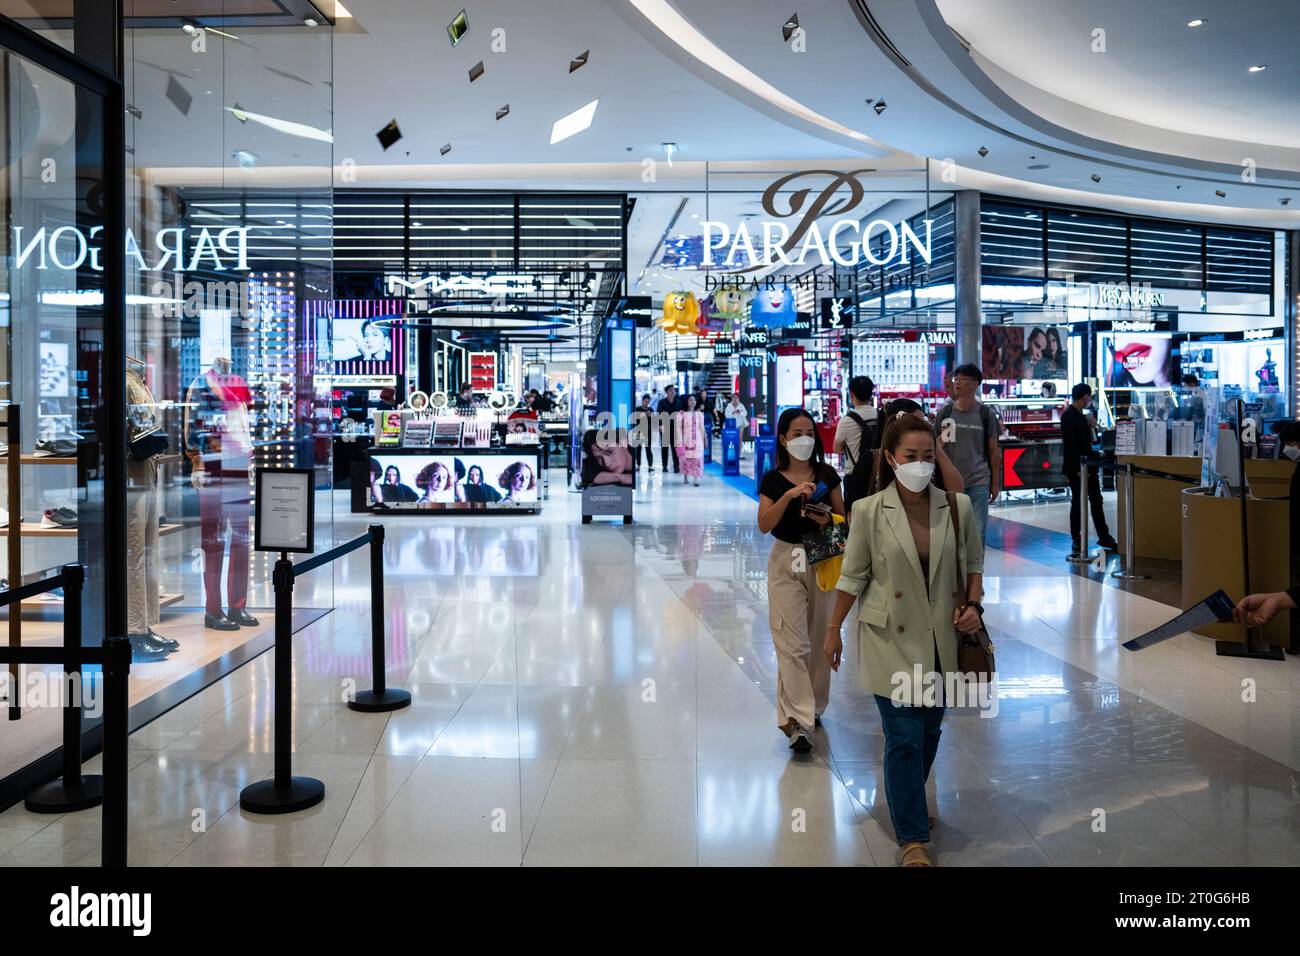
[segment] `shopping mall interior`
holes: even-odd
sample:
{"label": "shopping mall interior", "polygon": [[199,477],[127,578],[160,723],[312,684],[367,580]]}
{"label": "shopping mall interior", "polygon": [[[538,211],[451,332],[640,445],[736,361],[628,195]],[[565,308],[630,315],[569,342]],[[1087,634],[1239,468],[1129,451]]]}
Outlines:
{"label": "shopping mall interior", "polygon": [[[0,866],[721,866],[1254,867],[1300,864],[1300,620],[1287,589],[1300,580],[1296,334],[1300,331],[1300,6],[1286,0],[262,0],[0,0],[5,165],[0,278],[0,689]],[[941,677],[940,699],[899,703],[913,671]]]}

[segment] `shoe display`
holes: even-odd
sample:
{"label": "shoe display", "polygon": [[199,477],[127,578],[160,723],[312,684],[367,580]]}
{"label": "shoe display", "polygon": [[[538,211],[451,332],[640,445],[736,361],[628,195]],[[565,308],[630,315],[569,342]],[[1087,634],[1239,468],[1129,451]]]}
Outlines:
{"label": "shoe display", "polygon": [[240,626],[256,626],[260,624],[259,620],[251,615],[243,608],[228,610],[225,616],[227,620],[231,621]]}
{"label": "shoe display", "polygon": [[33,453],[34,457],[76,457],[79,442],[75,439],[59,438],[38,442]]}
{"label": "shoe display", "polygon": [[49,529],[60,528],[76,528],[78,524],[78,518],[76,512],[65,508],[48,509],[43,512],[40,527]]}
{"label": "shoe display", "polygon": [[154,643],[170,652],[178,649],[180,645],[179,641],[172,638],[168,638],[158,634],[150,628],[147,633],[147,638]]}
{"label": "shoe display", "polygon": [[132,663],[151,663],[165,660],[169,654],[170,650],[158,644],[147,635],[137,635],[129,635],[132,651]]}
{"label": "shoe display", "polygon": [[224,614],[212,615],[205,613],[204,620],[204,628],[222,631],[234,631],[239,629],[239,625],[225,616]]}

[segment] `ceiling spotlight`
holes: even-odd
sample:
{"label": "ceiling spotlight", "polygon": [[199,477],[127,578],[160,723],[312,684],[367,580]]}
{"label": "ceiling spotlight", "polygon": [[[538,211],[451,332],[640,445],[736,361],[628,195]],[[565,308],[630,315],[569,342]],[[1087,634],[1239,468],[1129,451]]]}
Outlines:
{"label": "ceiling spotlight", "polygon": [[402,138],[402,134],[396,120],[392,119],[388,124],[375,134],[382,147],[385,151]]}
{"label": "ceiling spotlight", "polygon": [[440,147],[440,155],[445,156],[451,151],[452,147],[451,143],[447,143]]}
{"label": "ceiling spotlight", "polygon": [[987,147],[982,146],[978,149],[978,153],[981,157],[985,157],[988,155],[989,151]]}
{"label": "ceiling spotlight", "polygon": [[1027,170],[1041,170],[1050,168],[1049,164],[1043,163],[1037,163],[1026,166]]}
{"label": "ceiling spotlight", "polygon": [[469,82],[474,82],[484,74],[485,70],[483,61],[478,61],[468,72]]}
{"label": "ceiling spotlight", "polygon": [[799,22],[797,13],[790,16],[787,21],[783,24],[782,30],[783,40],[788,43],[798,28],[799,30]]}
{"label": "ceiling spotlight", "polygon": [[195,22],[190,21],[182,22],[181,30],[188,35],[193,35],[198,28]]}
{"label": "ceiling spotlight", "polygon": [[1192,28],[1196,28],[1205,25],[1208,21],[1203,18],[1196,18],[1187,22],[1187,27]]}
{"label": "ceiling spotlight", "polygon": [[1089,178],[1095,183],[1101,183],[1101,176],[1095,173]]}
{"label": "ceiling spotlight", "polygon": [[1226,192],[1222,190],[1216,190],[1215,195],[1220,198],[1226,198]]}
{"label": "ceiling spotlight", "polygon": [[468,33],[469,27],[466,11],[462,10],[447,26],[447,33],[453,47],[457,45],[464,36]]}
{"label": "ceiling spotlight", "polygon": [[509,104],[506,104],[496,110],[495,115],[496,120],[499,121],[504,118],[509,114],[510,110]]}
{"label": "ceiling spotlight", "polygon": [[1263,71],[1267,69],[1267,64],[1260,64],[1258,65],[1253,65],[1248,68],[1248,73],[1258,73]]}
{"label": "ceiling spotlight", "polygon": [[589,50],[586,50],[571,60],[569,66],[569,73],[572,73],[586,65],[589,58]]}
{"label": "ceiling spotlight", "polygon": [[319,25],[318,21],[311,17],[306,17],[303,22],[306,26],[311,27],[315,27]]}
{"label": "ceiling spotlight", "polygon": [[887,107],[885,100],[881,99],[874,102],[873,108],[876,114],[879,115],[883,114]]}
{"label": "ceiling spotlight", "polygon": [[1291,201],[1290,197],[1282,197],[1279,201],[1281,205],[1285,206],[1289,205],[1290,201]]}

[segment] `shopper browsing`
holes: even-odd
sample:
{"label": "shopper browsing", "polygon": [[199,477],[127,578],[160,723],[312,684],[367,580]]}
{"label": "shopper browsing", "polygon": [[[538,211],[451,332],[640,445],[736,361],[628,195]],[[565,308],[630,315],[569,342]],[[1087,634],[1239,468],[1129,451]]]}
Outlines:
{"label": "shopper browsing", "polygon": [[692,482],[699,487],[702,472],[705,444],[708,439],[704,416],[694,393],[685,397],[686,409],[677,413],[675,426],[677,445],[675,449],[675,457],[679,460],[684,484]]}
{"label": "shopper browsing", "polygon": [[[1072,545],[1072,558],[1088,552],[1088,542],[1081,539],[1081,517],[1080,480],[1083,466],[1082,461],[1091,454],[1094,437],[1093,427],[1085,413],[1092,400],[1092,388],[1084,382],[1072,388],[1071,401],[1062,412],[1060,423],[1064,457],[1063,468],[1070,490],[1070,522]],[[1118,546],[1109,531],[1104,512],[1098,470],[1093,466],[1088,466],[1088,500],[1099,545],[1105,550],[1115,550]]]}
{"label": "shopper browsing", "polygon": [[727,419],[735,420],[740,440],[741,456],[744,456],[745,431],[748,424],[748,413],[746,407],[741,401],[738,393],[733,393],[727,402],[723,412],[723,427]]}
{"label": "shopper browsing", "polygon": [[854,407],[837,423],[833,445],[834,452],[846,459],[844,491],[846,506],[851,509],[853,502],[867,495],[873,461],[870,453],[874,447],[878,413],[872,402],[875,388],[872,380],[866,376],[854,376],[849,383],[849,393]]}
{"label": "shopper browsing", "polygon": [[670,385],[665,387],[665,397],[658,402],[656,410],[660,432],[661,462],[663,470],[667,472],[669,456],[671,451],[674,473],[680,473],[680,464],[672,430],[676,413],[683,410],[686,406],[679,401],[675,386]]}
{"label": "shopper browsing", "polygon": [[[838,671],[843,655],[842,626],[856,600],[858,607],[856,634],[860,681],[874,695],[885,735],[884,766],[885,795],[904,867],[933,865],[924,847],[930,838],[931,823],[924,790],[937,751],[951,676],[958,674],[958,631],[972,633],[980,629],[983,547],[973,523],[974,507],[967,494],[942,492],[933,485],[937,441],[933,427],[919,415],[902,413],[888,420],[882,443],[882,491],[856,503],[834,604],[825,635],[824,652],[829,667]],[[916,675],[924,673],[944,692],[936,702],[916,697]],[[963,571],[965,594],[956,594],[950,584]],[[960,541],[953,527],[951,507],[957,507]]]}
{"label": "shopper browsing", "polygon": [[981,544],[985,541],[989,506],[1002,491],[1001,460],[998,443],[1000,428],[996,414],[976,397],[982,380],[982,374],[978,366],[968,363],[954,369],[949,390],[955,397],[938,412],[935,423],[940,443],[962,477],[965,491],[970,499]]}
{"label": "shopper browsing", "polygon": [[631,428],[629,434],[629,443],[632,447],[636,471],[640,471],[643,450],[644,450],[649,472],[654,473],[653,454],[650,446],[652,430],[654,425],[654,412],[649,394],[643,394],[640,405],[631,417]]}
{"label": "shopper browsing", "polygon": [[776,467],[762,476],[759,487],[758,529],[773,536],[767,571],[769,624],[777,655],[777,722],[797,754],[812,750],[811,736],[829,701],[830,670],[820,644],[831,609],[834,594],[820,591],[814,566],[808,565],[802,539],[832,521],[829,512],[844,514],[839,475],[826,464],[814,422],[806,409],[793,408],[783,411],[777,426]]}

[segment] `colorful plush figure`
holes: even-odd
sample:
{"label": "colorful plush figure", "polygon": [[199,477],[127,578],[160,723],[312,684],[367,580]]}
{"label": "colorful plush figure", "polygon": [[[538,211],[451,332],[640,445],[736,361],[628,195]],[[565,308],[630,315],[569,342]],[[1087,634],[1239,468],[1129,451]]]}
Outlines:
{"label": "colorful plush figure", "polygon": [[696,332],[696,323],[700,313],[700,306],[692,291],[675,291],[669,293],[664,299],[662,327],[667,331],[685,334],[692,334]]}
{"label": "colorful plush figure", "polygon": [[700,301],[699,316],[696,323],[696,330],[698,335],[707,335],[722,331],[725,323],[725,318],[716,310],[715,297],[711,295]]}
{"label": "colorful plush figure", "polygon": [[738,289],[732,288],[724,288],[716,291],[712,294],[713,306],[715,312],[725,318],[739,318],[745,316],[747,301],[746,293]]}
{"label": "colorful plush figure", "polygon": [[794,324],[797,318],[793,293],[789,287],[759,291],[751,302],[750,315],[750,324],[761,327],[774,328],[783,328]]}

